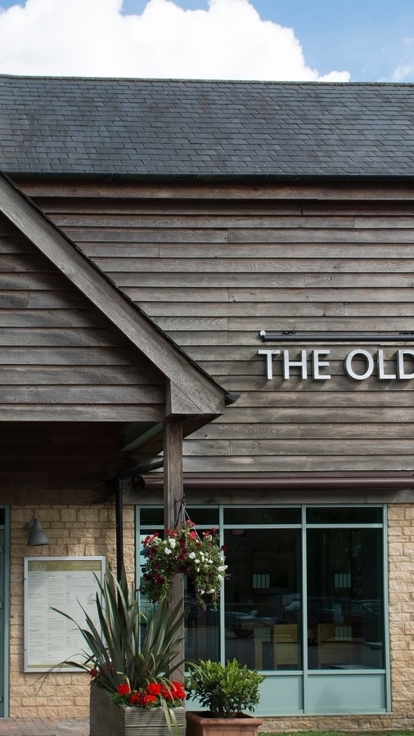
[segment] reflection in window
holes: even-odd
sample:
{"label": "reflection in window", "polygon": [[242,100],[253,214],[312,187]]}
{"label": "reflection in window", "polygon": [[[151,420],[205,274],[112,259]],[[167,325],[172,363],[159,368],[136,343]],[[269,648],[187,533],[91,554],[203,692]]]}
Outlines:
{"label": "reflection in window", "polygon": [[[385,668],[384,625],[384,555],[383,550],[382,507],[307,507],[306,514],[308,527],[300,528],[301,508],[250,507],[224,508],[224,523],[232,526],[223,530],[229,578],[225,583],[220,612],[209,605],[204,611],[196,605],[191,581],[185,581],[185,602],[188,610],[185,636],[186,656],[188,660],[207,659],[226,661],[234,658],[252,668],[267,671],[301,671],[307,663],[309,670],[334,669],[338,670],[381,669]],[[204,529],[219,517],[219,508],[213,507],[191,507],[191,517]],[[141,516],[141,532],[145,536],[150,530],[150,525],[160,520],[160,510],[145,508]],[[302,606],[305,582],[306,604]],[[306,536],[306,548],[302,551],[302,541]],[[304,659],[303,638],[307,655]],[[301,570],[303,561],[307,570]]]}
{"label": "reflection in window", "polygon": [[300,529],[247,529],[242,535],[241,530],[229,530],[225,532],[226,559],[231,574],[225,586],[225,659],[236,659],[242,663],[259,670],[294,669],[301,668],[300,542]]}
{"label": "reflection in window", "polygon": [[310,529],[307,534],[308,558],[308,593],[307,612],[309,669],[383,668],[384,663],[383,585],[382,580],[382,534],[380,529]]}

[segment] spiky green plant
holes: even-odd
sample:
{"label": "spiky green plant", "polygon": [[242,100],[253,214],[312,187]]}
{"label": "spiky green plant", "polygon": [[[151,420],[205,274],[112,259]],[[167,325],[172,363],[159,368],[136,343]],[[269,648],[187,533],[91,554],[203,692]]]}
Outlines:
{"label": "spiky green plant", "polygon": [[[67,659],[63,664],[68,665],[94,673],[92,684],[96,683],[112,693],[116,693],[119,685],[128,682],[132,691],[144,689],[150,682],[164,678],[168,684],[168,678],[181,663],[175,660],[178,653],[184,615],[180,610],[180,603],[171,610],[166,602],[160,603],[154,610],[151,616],[145,616],[140,610],[134,586],[128,586],[125,571],[121,572],[121,581],[117,580],[112,570],[108,569],[102,585],[98,580],[99,590],[96,595],[96,607],[99,624],[95,625],[92,619],[84,609],[86,627],[81,626],[69,615],[61,611],[57,611],[73,622],[81,633],[87,648],[80,653],[85,657],[82,663]],[[147,628],[141,641],[142,624]]]}

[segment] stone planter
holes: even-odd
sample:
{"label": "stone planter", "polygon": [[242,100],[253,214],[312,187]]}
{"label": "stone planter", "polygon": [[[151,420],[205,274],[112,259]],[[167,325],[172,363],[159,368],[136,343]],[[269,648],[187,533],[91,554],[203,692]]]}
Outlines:
{"label": "stone planter", "polygon": [[260,719],[243,714],[243,716],[235,718],[221,718],[209,717],[207,712],[198,712],[186,711],[187,727],[187,736],[257,736],[259,726],[263,723]]}
{"label": "stone planter", "polygon": [[[92,686],[90,697],[90,736],[166,736],[168,733],[163,708],[156,708],[149,711],[123,705],[119,706],[113,703],[109,692],[97,686]],[[186,724],[185,707],[173,708],[178,725],[180,736],[185,736]]]}

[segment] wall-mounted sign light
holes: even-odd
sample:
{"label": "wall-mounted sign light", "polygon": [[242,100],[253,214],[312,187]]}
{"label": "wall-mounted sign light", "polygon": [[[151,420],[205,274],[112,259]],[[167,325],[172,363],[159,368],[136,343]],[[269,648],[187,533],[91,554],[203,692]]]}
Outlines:
{"label": "wall-mounted sign light", "polygon": [[258,335],[262,342],[297,342],[295,343],[314,342],[321,343],[325,342],[332,343],[340,342],[363,343],[372,343],[393,342],[397,343],[406,342],[414,342],[414,332],[384,333],[372,334],[374,333],[329,333],[325,332],[319,333],[298,333],[295,331],[286,331],[276,334],[268,334],[265,330],[261,330]]}

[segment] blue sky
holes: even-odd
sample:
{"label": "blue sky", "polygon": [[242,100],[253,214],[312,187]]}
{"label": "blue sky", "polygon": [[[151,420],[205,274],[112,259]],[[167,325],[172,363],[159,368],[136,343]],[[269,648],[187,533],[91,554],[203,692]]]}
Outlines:
{"label": "blue sky", "polygon": [[[302,46],[307,64],[325,74],[331,69],[345,69],[351,72],[352,81],[372,82],[385,80],[389,81],[395,68],[409,64],[414,54],[414,0],[251,0],[263,20],[271,20],[284,26],[292,27]],[[146,4],[146,0],[124,0],[123,6],[124,12],[141,13]],[[184,9],[208,8],[208,0],[174,0]],[[414,82],[414,74],[409,81]]]}
{"label": "blue sky", "polygon": [[[261,66],[257,63],[252,78],[265,78],[264,73],[274,61],[269,46],[279,47],[275,24],[294,30],[294,37],[280,36],[279,54],[286,57],[286,79],[300,79],[300,67],[306,68],[303,78],[320,80],[325,76],[328,81],[393,81],[414,82],[414,0],[211,0],[210,4],[219,6],[229,14],[233,13],[233,24],[228,18],[222,21],[223,38],[230,38],[238,14],[246,11],[244,27],[240,22],[237,32],[245,49],[249,46],[246,29],[249,24],[246,7],[250,3],[260,16],[252,31],[250,65],[254,66],[269,28],[263,21],[271,21],[274,32]],[[89,24],[89,34],[93,33],[93,17],[97,21],[102,12],[102,32],[97,36],[94,59],[86,51],[87,39],[79,37],[75,26],[67,25],[67,36],[84,60],[77,66],[64,59],[64,42],[42,37],[42,28],[49,28],[49,36],[54,36],[53,23],[62,24],[63,8],[70,0],[30,0],[20,3],[22,13],[13,18],[5,12],[17,4],[12,0],[0,0],[0,73],[51,73],[108,76],[124,76],[127,64],[104,63],[99,57],[99,38],[106,39],[106,54],[112,54],[108,49],[117,49],[118,60],[123,56],[122,29],[113,40],[109,26],[117,26],[116,16],[140,17],[147,6],[162,15],[169,0],[124,0],[121,8],[121,0],[82,0],[71,0],[74,19],[78,28]],[[177,14],[165,21],[165,28],[160,26],[160,19],[153,23],[154,42],[147,22],[145,33],[140,35],[131,21],[129,36],[133,35],[135,45],[144,44],[148,38],[149,50],[145,59],[130,65],[132,76],[183,76],[182,70],[189,68],[188,76],[237,78],[237,64],[240,64],[240,78],[246,78],[247,63],[243,65],[237,54],[237,45],[228,48],[234,64],[216,63],[210,67],[195,64],[195,46],[181,49],[178,38],[200,33],[200,39],[208,38],[202,26],[209,21],[210,33],[217,33],[217,18],[214,32],[210,19],[213,15],[208,0],[172,0],[169,4],[186,11],[203,10],[197,21],[195,12]],[[176,26],[175,48],[168,37],[168,26]],[[293,61],[295,43],[299,48],[304,60]],[[210,45],[211,58],[224,51]],[[182,51],[182,65],[172,63],[173,55],[178,57]],[[47,24],[43,21],[46,6],[50,8]],[[275,69],[274,78],[283,78],[283,71]],[[163,61],[164,50],[159,45],[171,46]],[[332,75],[334,71],[342,73],[342,77]],[[185,54],[191,61],[185,66]]]}

